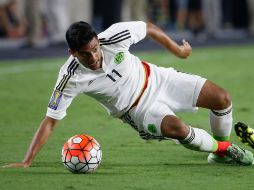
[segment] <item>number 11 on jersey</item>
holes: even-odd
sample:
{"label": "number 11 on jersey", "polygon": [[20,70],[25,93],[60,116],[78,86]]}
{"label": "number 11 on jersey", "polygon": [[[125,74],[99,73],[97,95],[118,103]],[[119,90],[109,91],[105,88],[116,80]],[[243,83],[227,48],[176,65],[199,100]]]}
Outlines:
{"label": "number 11 on jersey", "polygon": [[105,76],[109,78],[114,82],[116,82],[116,80],[113,76],[113,73],[115,77],[116,76],[120,78],[123,76],[119,73],[119,72],[114,69],[112,71],[112,75],[108,74]]}

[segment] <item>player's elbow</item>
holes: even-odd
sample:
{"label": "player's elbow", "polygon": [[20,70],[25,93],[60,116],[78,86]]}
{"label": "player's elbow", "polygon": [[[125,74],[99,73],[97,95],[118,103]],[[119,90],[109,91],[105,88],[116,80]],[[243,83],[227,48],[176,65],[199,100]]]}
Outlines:
{"label": "player's elbow", "polygon": [[157,30],[158,30],[158,26],[157,28],[153,23],[149,22],[147,22],[146,25],[147,25],[146,30],[147,30],[146,35],[150,37],[153,37]]}

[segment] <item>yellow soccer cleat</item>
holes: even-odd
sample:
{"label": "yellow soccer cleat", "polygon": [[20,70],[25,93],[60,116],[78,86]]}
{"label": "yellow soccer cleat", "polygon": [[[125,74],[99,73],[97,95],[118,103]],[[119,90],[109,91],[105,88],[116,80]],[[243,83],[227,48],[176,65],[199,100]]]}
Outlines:
{"label": "yellow soccer cleat", "polygon": [[246,124],[239,122],[237,123],[236,123],[234,127],[235,129],[236,134],[239,138],[239,140],[245,144],[247,144],[253,148],[254,148],[254,129],[253,129],[249,127]]}

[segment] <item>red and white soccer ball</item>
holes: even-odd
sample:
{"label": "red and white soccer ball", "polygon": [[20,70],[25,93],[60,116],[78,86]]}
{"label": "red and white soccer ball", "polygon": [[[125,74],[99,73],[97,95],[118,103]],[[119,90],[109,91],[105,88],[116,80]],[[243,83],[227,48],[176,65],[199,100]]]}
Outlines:
{"label": "red and white soccer ball", "polygon": [[74,173],[89,173],[95,171],[101,162],[102,157],[102,153],[100,144],[92,137],[85,134],[80,134],[72,137],[66,142],[65,143],[62,149],[62,161],[65,167],[70,171]]}

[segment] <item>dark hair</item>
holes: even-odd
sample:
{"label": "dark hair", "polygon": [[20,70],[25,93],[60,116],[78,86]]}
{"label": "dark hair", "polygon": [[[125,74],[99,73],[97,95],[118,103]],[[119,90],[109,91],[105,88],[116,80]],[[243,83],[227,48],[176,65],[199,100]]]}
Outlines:
{"label": "dark hair", "polygon": [[97,37],[97,35],[93,28],[87,23],[82,21],[80,21],[72,24],[71,24],[66,33],[66,40],[68,45],[71,50],[77,51],[81,49],[82,47],[83,46],[87,44],[95,37]]}

